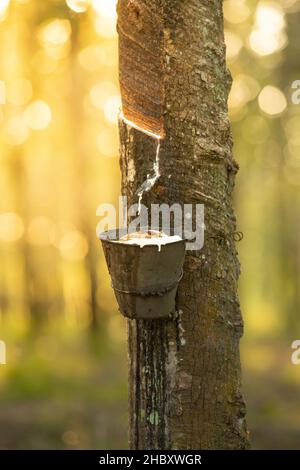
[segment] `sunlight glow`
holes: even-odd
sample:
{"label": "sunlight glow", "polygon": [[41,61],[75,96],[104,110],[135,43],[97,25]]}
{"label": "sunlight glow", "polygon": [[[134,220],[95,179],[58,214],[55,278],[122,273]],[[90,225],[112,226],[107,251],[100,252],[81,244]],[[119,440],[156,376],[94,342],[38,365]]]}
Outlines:
{"label": "sunlight glow", "polygon": [[116,10],[117,0],[92,0],[92,6],[97,16],[94,19],[94,27],[97,34],[102,37],[107,38],[113,38],[117,36],[116,27],[116,23],[117,15]]}
{"label": "sunlight glow", "polygon": [[6,14],[10,1],[11,0],[0,0],[0,21],[4,19],[5,19]]}
{"label": "sunlight glow", "polygon": [[101,37],[109,39],[116,38],[117,36],[116,25],[116,21],[115,17],[110,17],[97,16],[94,20],[94,24],[95,32]]}
{"label": "sunlight glow", "polygon": [[92,0],[92,6],[96,13],[106,18],[112,18],[115,20],[117,16],[116,10],[117,0]]}

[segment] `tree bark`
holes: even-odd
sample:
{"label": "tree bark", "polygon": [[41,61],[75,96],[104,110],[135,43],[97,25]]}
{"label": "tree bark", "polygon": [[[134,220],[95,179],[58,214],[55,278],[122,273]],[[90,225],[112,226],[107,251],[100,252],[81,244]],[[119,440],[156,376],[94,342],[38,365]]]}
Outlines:
{"label": "tree bark", "polygon": [[177,296],[177,315],[171,320],[129,320],[129,403],[130,419],[129,440],[132,449],[245,449],[249,446],[245,420],[245,406],[241,392],[241,377],[239,353],[239,341],[244,330],[237,293],[239,266],[234,240],[236,225],[231,199],[237,165],[233,159],[230,126],[227,115],[227,99],[232,79],[226,67],[223,31],[222,0],[118,0],[118,22],[120,61],[120,81],[124,119],[120,119],[120,159],[122,178],[122,194],[127,196],[129,204],[137,202],[136,191],[152,170],[158,141],[143,131],[150,131],[161,136],[160,161],[160,176],[151,190],[143,195],[143,203],[149,207],[151,203],[205,203],[205,242],[203,250],[187,252],[183,276]]}

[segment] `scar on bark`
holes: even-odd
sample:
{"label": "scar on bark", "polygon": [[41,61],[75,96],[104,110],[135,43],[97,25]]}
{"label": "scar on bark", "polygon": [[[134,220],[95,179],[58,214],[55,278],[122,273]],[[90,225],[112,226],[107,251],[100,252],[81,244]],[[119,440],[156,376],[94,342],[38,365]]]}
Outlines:
{"label": "scar on bark", "polygon": [[[119,75],[122,105],[122,115],[137,128],[158,137],[164,137],[163,112],[163,97],[164,93],[163,86],[163,22],[158,16],[153,14],[140,0],[119,0],[117,29],[119,34]],[[155,43],[152,42],[155,37]]]}

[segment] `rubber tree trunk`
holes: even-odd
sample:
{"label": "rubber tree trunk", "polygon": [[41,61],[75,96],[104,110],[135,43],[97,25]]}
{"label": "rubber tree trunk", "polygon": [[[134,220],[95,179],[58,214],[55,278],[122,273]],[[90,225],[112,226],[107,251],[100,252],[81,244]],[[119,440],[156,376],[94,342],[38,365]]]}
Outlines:
{"label": "rubber tree trunk", "polygon": [[237,293],[239,266],[234,240],[236,225],[231,199],[237,165],[233,159],[230,126],[227,115],[227,99],[232,79],[226,67],[223,31],[222,0],[118,0],[118,22],[121,90],[124,119],[120,119],[122,194],[127,196],[129,204],[137,202],[136,191],[152,170],[158,141],[143,131],[149,131],[162,136],[159,161],[160,176],[151,190],[143,195],[143,203],[148,206],[152,203],[205,203],[205,242],[203,250],[187,252],[183,278],[177,296],[177,317],[169,321],[129,321],[128,333],[129,349],[129,378],[130,446],[134,449],[243,449],[248,447],[248,435],[245,422],[245,406],[241,392],[241,377],[239,351],[239,341],[243,332],[243,325]]}

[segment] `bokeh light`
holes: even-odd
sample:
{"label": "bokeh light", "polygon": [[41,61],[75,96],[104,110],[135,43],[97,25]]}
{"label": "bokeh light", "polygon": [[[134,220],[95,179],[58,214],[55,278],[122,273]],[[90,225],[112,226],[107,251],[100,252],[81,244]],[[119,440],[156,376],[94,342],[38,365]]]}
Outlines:
{"label": "bokeh light", "polygon": [[224,14],[224,18],[225,16],[226,20],[233,24],[237,24],[242,22],[246,20],[249,16],[251,12],[251,11],[247,4],[245,0],[225,0],[223,6]]}
{"label": "bokeh light", "polygon": [[51,110],[49,106],[45,101],[41,100],[36,100],[28,105],[23,114],[24,120],[29,127],[34,130],[40,130],[44,129],[48,126],[51,121],[52,115]]}
{"label": "bokeh light", "polygon": [[50,43],[56,45],[61,45],[67,42],[70,36],[71,32],[70,22],[67,20],[58,19],[54,19],[46,24],[41,30],[39,36],[41,41],[46,43]]}
{"label": "bokeh light", "polygon": [[69,8],[76,13],[82,13],[86,12],[89,5],[89,1],[87,0],[66,0],[66,3]]}
{"label": "bokeh light", "polygon": [[88,251],[88,244],[86,238],[80,231],[76,230],[72,230],[64,234],[60,241],[59,247],[62,257],[68,260],[73,261],[78,261],[83,259],[86,255]]}
{"label": "bokeh light", "polygon": [[112,82],[110,81],[104,81],[96,84],[92,87],[89,94],[91,102],[97,109],[101,110],[105,109],[104,108],[105,103],[110,96],[114,96],[118,94],[118,89],[116,85]]}
{"label": "bokeh light", "polygon": [[284,11],[281,6],[273,2],[259,2],[257,8],[255,26],[249,37],[249,43],[252,50],[258,55],[263,56],[272,54],[284,48],[287,42],[287,37],[285,31],[285,20]]}
{"label": "bokeh light", "polygon": [[119,94],[111,96],[104,102],[104,114],[107,121],[113,124],[117,124],[120,111],[121,107],[121,96],[122,95]]}
{"label": "bokeh light", "polygon": [[227,60],[232,60],[236,58],[240,52],[243,46],[243,42],[242,41],[237,34],[236,34],[229,30],[225,30],[225,34],[226,54]]}
{"label": "bokeh light", "polygon": [[65,19],[60,19],[56,18],[47,22],[41,26],[38,32],[38,37],[40,41],[43,46],[46,53],[51,57],[55,59],[61,59],[67,56],[69,52],[69,41],[71,34],[71,28],[70,21]]}
{"label": "bokeh light", "polygon": [[241,107],[256,97],[260,90],[260,87],[258,83],[254,78],[249,75],[239,74],[235,76],[233,81],[232,86],[229,97],[228,104],[229,108]]}
{"label": "bokeh light", "polygon": [[263,88],[259,95],[258,100],[259,105],[262,111],[271,116],[277,116],[281,114],[285,110],[287,106],[287,101],[284,95],[280,89],[274,86],[268,85]]}

